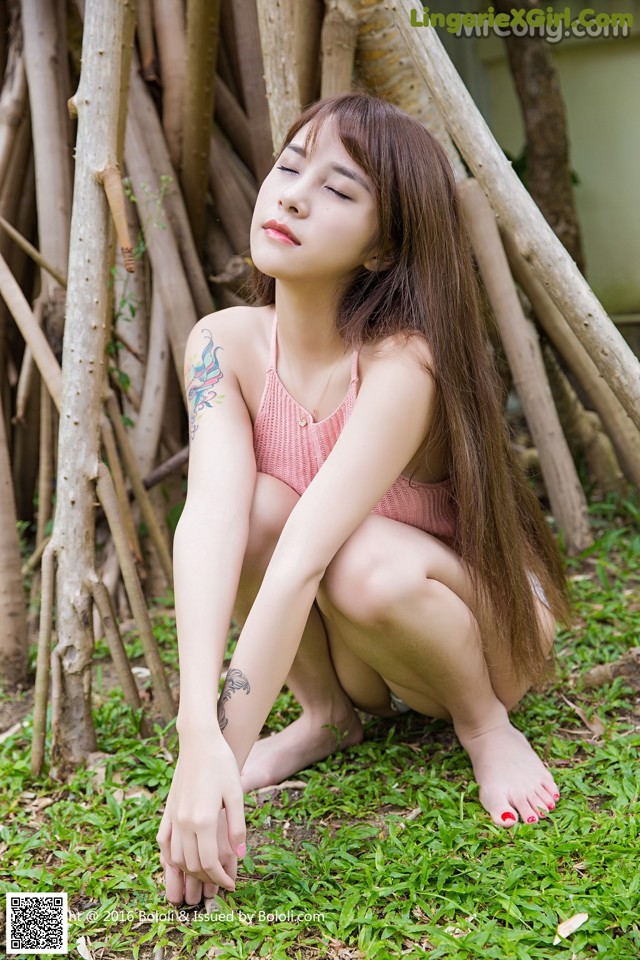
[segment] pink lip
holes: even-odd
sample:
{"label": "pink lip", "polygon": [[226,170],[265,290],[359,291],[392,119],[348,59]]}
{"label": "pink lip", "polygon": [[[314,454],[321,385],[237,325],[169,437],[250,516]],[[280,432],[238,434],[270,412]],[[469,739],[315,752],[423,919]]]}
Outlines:
{"label": "pink lip", "polygon": [[263,225],[263,229],[266,231],[267,235],[275,239],[290,245],[300,245],[300,242],[290,229],[286,225],[274,220],[270,220]]}

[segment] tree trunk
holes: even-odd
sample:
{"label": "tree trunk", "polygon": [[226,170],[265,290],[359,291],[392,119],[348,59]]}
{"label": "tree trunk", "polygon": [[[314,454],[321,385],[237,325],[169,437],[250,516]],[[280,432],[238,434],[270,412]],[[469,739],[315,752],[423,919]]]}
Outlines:
{"label": "tree trunk", "polygon": [[580,341],[549,296],[545,288],[535,276],[530,266],[520,254],[512,238],[504,231],[502,237],[512,271],[535,311],[538,322],[572,374],[582,393],[599,415],[612,443],[621,466],[628,480],[640,488],[640,433],[599,371]]}
{"label": "tree trunk", "polygon": [[297,63],[295,57],[296,44],[295,37],[295,19],[294,0],[256,0],[262,57],[264,65],[266,92],[269,110],[271,134],[275,152],[281,149],[288,128],[301,112]]}
{"label": "tree trunk", "polygon": [[253,135],[252,142],[254,162],[253,167],[257,180],[261,183],[273,165],[273,144],[270,124],[269,107],[267,102],[263,63],[261,51],[256,0],[234,0],[233,8],[233,13],[244,104]]}
{"label": "tree trunk", "polygon": [[[572,185],[566,112],[558,77],[548,44],[544,38],[537,36],[514,36],[508,32],[505,41],[510,67],[521,108],[526,136],[526,187],[543,215],[573,259],[581,273],[585,272],[584,254]],[[496,9],[509,14],[513,6],[512,0],[496,0]],[[538,4],[529,0],[523,0],[521,7],[529,10],[538,8]]]}
{"label": "tree trunk", "polygon": [[323,20],[324,8],[323,0],[294,0],[294,21],[295,57],[297,65],[299,99],[302,109],[316,99],[319,90],[320,66],[319,60],[321,29]]}
{"label": "tree trunk", "polygon": [[[72,171],[68,137],[69,125],[65,95],[68,85],[66,46],[61,35],[60,0],[43,3],[38,0],[22,0],[23,23],[26,65],[33,130],[36,175],[39,245],[42,255],[62,274],[66,276],[69,250]],[[62,339],[64,320],[61,310],[51,310],[47,327],[48,335],[57,353]],[[42,282],[52,302],[56,299],[54,280],[43,274]]]}
{"label": "tree trunk", "polygon": [[588,519],[587,503],[562,430],[545,373],[542,355],[534,325],[526,319],[521,307],[491,208],[478,182],[469,178],[460,188],[462,203],[474,251],[500,333],[519,397],[538,452],[552,512],[562,530],[567,550],[572,556],[587,548],[592,542]]}
{"label": "tree trunk", "polygon": [[514,239],[521,253],[530,264],[608,382],[636,425],[640,428],[640,363],[610,320],[567,252],[544,219],[506,159],[444,50],[434,28],[430,27],[417,29],[410,24],[409,13],[412,8],[421,17],[423,7],[414,0],[406,0],[401,4],[392,4],[396,24],[408,47],[419,71],[437,103],[453,138],[470,168],[483,187],[495,212]]}
{"label": "tree trunk", "polygon": [[23,50],[23,36],[17,3],[12,12],[11,41],[9,45],[7,61],[0,98],[0,184],[4,183],[6,172],[18,129],[28,116],[27,101],[27,83]]}
{"label": "tree trunk", "polygon": [[151,0],[136,0],[137,33],[143,79],[148,82],[157,81],[157,68]]}
{"label": "tree trunk", "polygon": [[60,409],[61,385],[61,375],[60,368],[49,344],[42,330],[29,306],[23,293],[4,260],[0,255],[0,293],[16,323],[25,342],[32,351],[36,365],[57,408]]}
{"label": "tree trunk", "polygon": [[188,0],[187,15],[187,41],[181,179],[187,209],[196,246],[200,251],[203,247],[208,175],[209,143],[212,129],[220,8],[220,0]]}
{"label": "tree trunk", "polygon": [[172,164],[179,171],[182,151],[185,67],[185,17],[183,0],[154,0],[154,17],[162,81],[162,123]]}
{"label": "tree trunk", "polygon": [[147,89],[139,76],[134,62],[131,74],[131,94],[127,124],[132,121],[138,129],[138,135],[144,144],[144,151],[150,176],[163,192],[162,204],[169,220],[189,287],[199,317],[211,313],[212,303],[203,268],[197,253],[184,201],[171,162],[159,119]]}
{"label": "tree trunk", "polygon": [[252,213],[252,206],[235,178],[230,149],[223,139],[214,135],[211,140],[209,166],[211,190],[215,206],[227,235],[231,239],[234,255],[242,255],[249,249],[249,238]]}
{"label": "tree trunk", "polygon": [[104,356],[109,320],[109,208],[101,180],[108,168],[117,165],[119,91],[123,82],[125,16],[132,14],[126,0],[110,4],[86,4],[82,52],[82,72],[75,100],[78,116],[78,132],[68,280],[66,330],[63,353],[63,375],[59,444],[59,469],[53,543],[58,562],[56,585],[57,641],[52,663],[56,707],[53,720],[52,759],[63,767],[79,764],[96,745],[91,713],[92,605],[91,584],[96,578],[94,568],[94,499],[98,465],[99,435],[105,373]]}
{"label": "tree trunk", "polygon": [[249,122],[247,116],[220,75],[216,77],[215,109],[214,115],[216,122],[247,169],[251,169],[253,165],[253,156],[251,142],[252,138]]}
{"label": "tree trunk", "polygon": [[561,368],[548,343],[543,351],[545,366],[560,419],[570,449],[575,460],[583,458],[591,480],[595,481],[599,489],[606,493],[623,494],[626,486],[625,481],[610,440],[603,431],[599,417],[594,413],[585,409]]}
{"label": "tree trunk", "polygon": [[27,673],[27,625],[15,504],[11,468],[5,428],[5,419],[0,397],[0,500],[2,507],[0,514],[0,679],[10,690],[25,681]]}
{"label": "tree trunk", "polygon": [[[163,301],[174,365],[181,377],[187,338],[197,318],[174,235],[171,229],[167,229],[163,185],[153,165],[140,121],[136,87],[138,79],[132,75],[132,101],[128,116],[125,154],[127,171],[131,180],[151,266]],[[169,167],[167,175],[173,173]]]}
{"label": "tree trunk", "polygon": [[356,16],[343,4],[339,5],[333,2],[327,4],[328,8],[323,21],[321,38],[322,66],[321,96],[328,97],[342,94],[351,91],[353,76],[356,48],[358,40],[358,22]]}
{"label": "tree trunk", "polygon": [[351,12],[359,24],[356,69],[357,78],[370,90],[404,110],[424,125],[438,141],[447,154],[457,180],[464,180],[468,174],[453,143],[441,113],[433,97],[423,84],[415,63],[407,54],[407,45],[394,22],[393,14],[387,5],[380,4],[373,0],[337,0],[340,7]]}

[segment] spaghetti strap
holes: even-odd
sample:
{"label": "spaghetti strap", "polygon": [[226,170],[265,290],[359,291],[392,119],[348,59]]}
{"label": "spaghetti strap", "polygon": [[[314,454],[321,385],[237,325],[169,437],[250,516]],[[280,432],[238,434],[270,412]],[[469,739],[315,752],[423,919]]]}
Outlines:
{"label": "spaghetti strap", "polygon": [[271,336],[269,356],[267,369],[271,369],[276,370],[277,337],[277,315],[274,313]]}
{"label": "spaghetti strap", "polygon": [[359,379],[358,370],[359,350],[355,350],[352,358],[351,381],[349,382],[353,383]]}

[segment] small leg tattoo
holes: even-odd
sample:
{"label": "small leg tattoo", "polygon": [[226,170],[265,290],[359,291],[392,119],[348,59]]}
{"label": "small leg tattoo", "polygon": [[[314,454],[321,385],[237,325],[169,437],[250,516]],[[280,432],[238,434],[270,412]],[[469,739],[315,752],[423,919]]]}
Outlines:
{"label": "small leg tattoo", "polygon": [[234,693],[240,690],[245,690],[247,696],[250,692],[250,685],[246,676],[238,668],[230,668],[227,673],[218,706],[218,715],[220,730],[224,731],[229,722],[225,712],[225,705]]}

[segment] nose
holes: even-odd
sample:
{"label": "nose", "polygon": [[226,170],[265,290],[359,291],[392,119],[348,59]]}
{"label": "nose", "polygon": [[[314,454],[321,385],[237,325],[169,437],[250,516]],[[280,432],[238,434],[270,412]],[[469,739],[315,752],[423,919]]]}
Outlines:
{"label": "nose", "polygon": [[278,204],[281,209],[291,215],[299,217],[305,217],[308,213],[308,204],[304,194],[303,186],[300,177],[296,177],[295,182],[291,183],[281,190],[280,198]]}

